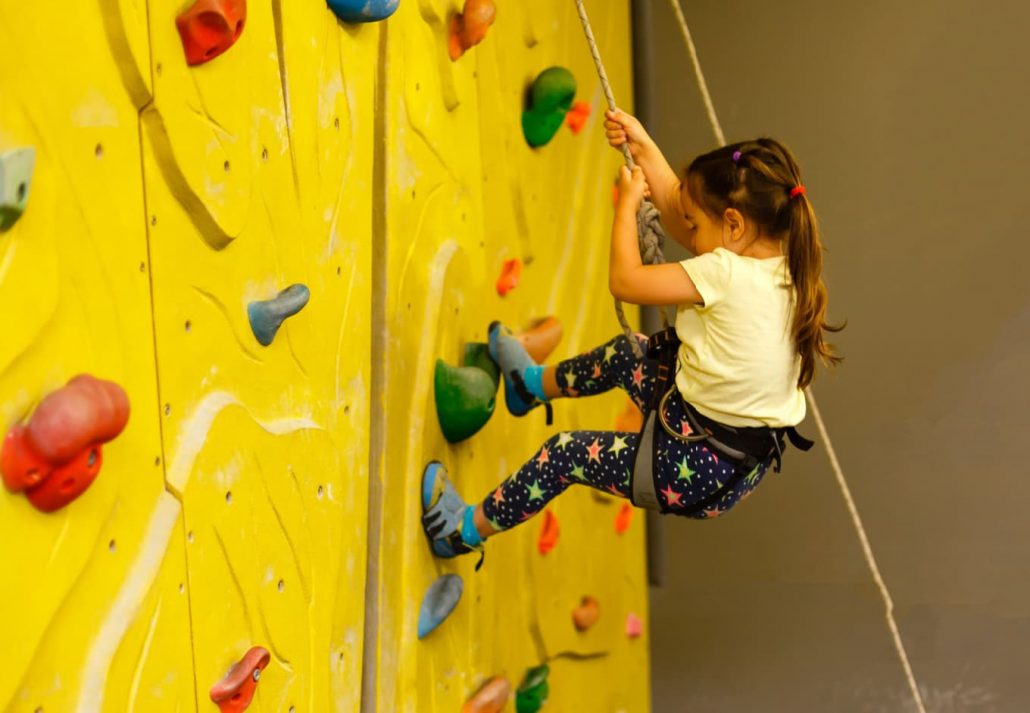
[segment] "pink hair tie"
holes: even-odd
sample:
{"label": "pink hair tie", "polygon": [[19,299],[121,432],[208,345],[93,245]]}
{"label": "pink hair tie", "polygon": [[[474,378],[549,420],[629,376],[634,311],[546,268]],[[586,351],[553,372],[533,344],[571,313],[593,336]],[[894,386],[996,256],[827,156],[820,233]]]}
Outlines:
{"label": "pink hair tie", "polygon": [[804,185],[799,184],[790,190],[790,195],[791,200],[799,195],[806,195],[806,190]]}
{"label": "pink hair tie", "polygon": [[732,159],[735,164],[739,163],[739,161],[742,156],[742,155],[741,151],[737,150],[732,155]]}

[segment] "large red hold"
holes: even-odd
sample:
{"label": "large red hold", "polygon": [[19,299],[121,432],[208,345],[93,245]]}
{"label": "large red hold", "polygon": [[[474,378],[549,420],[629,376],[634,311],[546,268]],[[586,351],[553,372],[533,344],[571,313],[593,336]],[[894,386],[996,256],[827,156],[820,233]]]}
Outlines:
{"label": "large red hold", "polygon": [[183,45],[187,63],[191,66],[204,63],[227,51],[241,37],[246,21],[247,8],[246,0],[196,0],[190,8],[177,17],[176,23]]}
{"label": "large red hold", "polygon": [[26,425],[17,425],[11,428],[0,451],[0,470],[5,486],[12,492],[25,491],[33,505],[46,512],[57,510],[81,495],[94,482],[102,463],[101,445],[119,436],[127,423],[130,408],[127,394],[119,385],[84,374],[73,378],[63,387],[45,397],[38,406]]}
{"label": "large red hold", "polygon": [[251,703],[262,672],[270,661],[270,652],[263,647],[255,646],[248,650],[242,659],[233,665],[225,677],[210,689],[210,697],[219,707],[221,713],[241,713],[247,709]]}

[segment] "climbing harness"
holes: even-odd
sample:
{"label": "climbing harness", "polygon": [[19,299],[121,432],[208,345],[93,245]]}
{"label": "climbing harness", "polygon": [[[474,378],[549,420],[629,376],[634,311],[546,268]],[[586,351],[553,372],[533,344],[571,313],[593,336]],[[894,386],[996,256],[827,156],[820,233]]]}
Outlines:
{"label": "climbing harness", "polygon": [[[637,214],[638,241],[642,262],[646,264],[660,264],[665,262],[663,247],[666,235],[660,221],[660,214],[651,201],[645,198],[642,202]],[[590,51],[610,110],[617,111],[614,97],[586,11],[583,0],[576,0],[576,6]],[[636,357],[643,358],[642,351],[625,316],[621,302],[615,298],[615,308],[617,317]],[[626,165],[631,170],[636,166],[627,144],[623,144],[622,149]],[[662,311],[663,326],[669,327],[666,313]]]}
{"label": "climbing harness", "polygon": [[752,471],[766,461],[771,459],[775,473],[780,471],[785,437],[798,449],[808,451],[815,443],[800,435],[794,427],[779,428],[763,427],[731,427],[704,416],[688,402],[683,402],[690,429],[690,434],[679,433],[668,424],[665,410],[669,398],[678,392],[674,380],[680,342],[673,327],[668,327],[651,336],[648,341],[648,358],[657,361],[657,372],[653,391],[646,407],[644,422],[631,476],[631,500],[634,505],[661,512],[667,512],[658,499],[654,480],[655,476],[656,446],[655,430],[657,422],[669,436],[684,443],[702,443],[736,466],[733,476],[718,489],[685,511],[677,510],[679,515],[692,515],[709,508],[718,502]]}

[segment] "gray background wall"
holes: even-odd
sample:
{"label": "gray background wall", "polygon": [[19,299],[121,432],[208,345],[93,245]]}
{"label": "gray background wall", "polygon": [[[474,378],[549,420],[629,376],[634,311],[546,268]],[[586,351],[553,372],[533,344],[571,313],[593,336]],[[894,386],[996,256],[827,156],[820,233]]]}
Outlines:
{"label": "gray background wall", "polygon": [[[1030,711],[1030,526],[1024,514],[1030,501],[1030,278],[1028,175],[1030,162],[1030,6],[1016,2],[853,2],[738,0],[682,0],[728,141],[766,134],[785,140],[800,159],[809,193],[824,226],[832,318],[850,323],[835,340],[847,360],[837,373],[819,376],[814,391],[896,608],[895,615],[928,711]],[[915,711],[885,620],[883,608],[822,445],[808,454],[789,452],[785,473],[768,477],[758,493],[729,516],[709,523],[664,519],[666,586],[652,591],[654,711]],[[674,165],[714,146],[684,47],[666,0],[653,0],[637,10],[650,17],[640,51],[639,108]],[[816,434],[811,417],[803,430]]]}

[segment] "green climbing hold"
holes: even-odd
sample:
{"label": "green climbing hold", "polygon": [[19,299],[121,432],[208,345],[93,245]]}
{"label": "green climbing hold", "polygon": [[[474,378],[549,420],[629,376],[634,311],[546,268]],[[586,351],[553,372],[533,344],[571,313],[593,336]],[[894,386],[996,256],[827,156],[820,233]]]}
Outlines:
{"label": "green climbing hold", "polygon": [[25,210],[29,194],[35,161],[35,149],[27,147],[0,153],[0,233],[9,230],[19,219]]}
{"label": "green climbing hold", "polygon": [[434,379],[434,389],[437,415],[443,433],[448,442],[457,443],[472,436],[488,422],[494,410],[497,381],[481,368],[473,366],[452,367],[438,358],[436,365]]}
{"label": "green climbing hold", "polygon": [[548,698],[549,692],[548,679],[549,667],[545,664],[528,670],[516,693],[516,713],[535,713],[540,710]]}
{"label": "green climbing hold", "polygon": [[495,385],[495,390],[499,386],[500,376],[499,367],[489,355],[489,345],[485,343],[472,342],[466,344],[463,364],[467,367],[477,367],[488,373]]}
{"label": "green climbing hold", "polygon": [[560,129],[573,102],[576,92],[576,81],[571,72],[564,67],[556,66],[547,69],[540,73],[527,92],[526,105],[522,115],[522,126],[525,139],[530,146],[534,148],[546,145]]}

